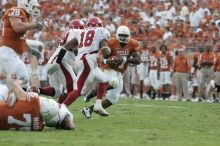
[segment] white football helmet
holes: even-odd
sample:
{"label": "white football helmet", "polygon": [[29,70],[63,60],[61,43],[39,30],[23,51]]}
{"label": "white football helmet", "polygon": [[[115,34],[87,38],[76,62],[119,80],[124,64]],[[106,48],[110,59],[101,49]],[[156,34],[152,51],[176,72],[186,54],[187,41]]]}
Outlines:
{"label": "white football helmet", "polygon": [[127,43],[129,38],[130,38],[130,31],[128,27],[126,26],[119,26],[116,31],[116,36],[117,40],[121,43]]}
{"label": "white football helmet", "polygon": [[70,118],[72,122],[73,120],[73,116],[71,112],[69,111],[65,105],[60,105],[60,107],[56,101],[52,99],[48,99],[43,97],[40,97],[40,105],[41,115],[46,126],[51,127],[58,127],[63,121],[66,115],[68,115]]}
{"label": "white football helmet", "polygon": [[34,17],[36,17],[40,15],[40,5],[37,0],[18,0],[17,5],[18,7],[22,8],[30,15]]}

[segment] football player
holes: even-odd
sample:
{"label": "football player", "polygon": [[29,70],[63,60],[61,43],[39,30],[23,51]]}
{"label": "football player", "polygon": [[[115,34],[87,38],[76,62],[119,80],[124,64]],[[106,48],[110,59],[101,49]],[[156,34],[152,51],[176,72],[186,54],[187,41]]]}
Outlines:
{"label": "football player", "polygon": [[163,91],[161,95],[162,95],[163,99],[169,98],[171,95],[171,66],[173,61],[172,57],[171,52],[166,49],[168,48],[164,45],[163,44],[160,48],[161,52],[160,57],[160,63],[159,63],[160,65],[159,69],[160,75],[160,79],[163,86]]}
{"label": "football player", "polygon": [[23,53],[27,51],[27,46],[25,37],[25,33],[29,30],[34,29],[41,30],[42,28],[42,24],[38,23],[39,22],[35,23],[31,22],[31,17],[34,16],[39,15],[40,12],[39,7],[40,6],[37,0],[18,0],[17,5],[17,7],[13,7],[7,10],[4,15],[3,18],[3,29],[1,37],[0,46],[1,44],[0,51],[0,73],[5,73],[14,74],[18,77],[17,78],[22,80],[24,80],[22,88],[27,89],[29,85],[29,81],[28,72],[26,68],[24,63],[21,60],[19,56],[23,54]]}
{"label": "football player", "polygon": [[158,49],[154,47],[153,47],[151,52],[150,52],[148,57],[149,63],[149,67],[148,72],[149,70],[149,76],[150,86],[152,89],[153,93],[151,94],[151,98],[154,99],[156,98],[156,95],[158,95],[160,86],[159,74],[160,60],[160,56],[159,58],[160,52],[156,50]]}
{"label": "football player", "polygon": [[[139,45],[137,40],[133,39],[130,38],[130,31],[128,27],[126,26],[119,26],[116,31],[116,38],[110,38],[108,41],[108,45],[111,50],[111,54],[107,59],[103,56],[101,52],[100,51],[99,58],[99,63],[101,67],[101,68],[105,70],[106,76],[108,76],[109,80],[109,84],[113,86],[115,88],[107,91],[106,99],[103,100],[102,103],[103,108],[107,108],[117,103],[118,101],[123,88],[123,74],[127,68],[129,63],[132,64],[140,64],[141,60],[139,49]],[[94,110],[94,106],[89,106],[91,107],[84,107],[82,111],[83,115],[87,118],[91,118],[91,114]],[[115,57],[115,62],[110,62],[110,60],[114,59]],[[117,60],[118,57],[118,62]],[[122,62],[121,60],[122,57]]]}
{"label": "football player", "polygon": [[0,116],[0,130],[13,130],[36,131],[43,131],[44,125],[50,127],[54,127],[58,129],[71,130],[75,128],[73,121],[73,117],[72,113],[68,110],[66,106],[58,104],[56,101],[39,96],[37,93],[29,92],[25,92],[21,87],[22,81],[20,80],[14,81],[9,73],[6,78],[6,82],[7,86],[5,85],[0,85],[0,97],[3,97],[0,100],[0,110],[2,114]]}
{"label": "football player", "polygon": [[108,114],[103,108],[101,104],[102,98],[103,97],[107,87],[108,81],[107,77],[106,77],[98,67],[97,64],[97,54],[101,47],[101,49],[105,57],[109,55],[110,54],[110,50],[107,44],[107,41],[110,36],[110,34],[108,30],[102,27],[102,21],[97,17],[92,17],[87,21],[86,25],[86,29],[80,33],[77,33],[76,38],[73,39],[68,42],[63,46],[58,55],[56,62],[59,63],[61,62],[66,52],[66,50],[73,50],[77,45],[78,47],[78,54],[75,60],[76,65],[77,79],[77,88],[70,93],[64,101],[63,103],[68,106],[76,100],[80,95],[84,95],[88,93],[90,87],[93,83],[93,81],[95,81],[99,84],[97,88],[98,92],[96,103],[94,109],[98,113],[103,116],[108,116]]}
{"label": "football player", "polygon": [[[42,88],[41,88],[36,92],[38,93],[54,97],[59,97],[58,99],[58,103],[62,103],[64,100],[66,96],[63,92],[63,90],[67,90],[67,96],[72,90],[73,92],[74,84],[76,81],[76,76],[72,68],[74,67],[75,55],[76,57],[77,52],[69,51],[66,53],[62,61],[58,65],[56,62],[57,57],[62,45],[67,44],[65,43],[75,37],[76,33],[79,32],[83,31],[84,27],[84,22],[79,19],[75,19],[70,22],[68,29],[61,37],[59,42],[59,46],[54,53],[50,58],[47,64],[47,74],[48,72],[50,86]],[[36,87],[32,87],[32,91],[36,91]],[[75,87],[76,89],[76,84]]]}
{"label": "football player", "polygon": [[149,69],[148,64],[149,66],[148,62],[149,62],[148,58],[149,52],[147,48],[147,44],[144,40],[142,43],[141,57],[140,70],[140,97],[143,98],[144,84],[144,79],[148,76],[147,72],[148,74],[148,67]]}

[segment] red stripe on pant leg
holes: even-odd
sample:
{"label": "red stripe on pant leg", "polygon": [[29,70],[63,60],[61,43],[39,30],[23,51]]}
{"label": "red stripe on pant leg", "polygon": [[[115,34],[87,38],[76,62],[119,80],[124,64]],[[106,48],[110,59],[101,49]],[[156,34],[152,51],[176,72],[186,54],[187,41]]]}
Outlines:
{"label": "red stripe on pant leg", "polygon": [[79,89],[75,90],[74,90],[68,94],[67,98],[64,100],[63,105],[64,103],[67,107],[68,106],[72,103],[79,97],[83,86],[90,72],[90,70],[91,70],[89,65],[85,57],[85,54],[82,58],[82,60],[84,65],[84,69],[77,82],[77,88]]}
{"label": "red stripe on pant leg", "polygon": [[63,73],[65,77],[66,82],[67,94],[68,95],[72,90],[73,92],[73,80],[71,74],[69,72],[61,62],[60,66]]}
{"label": "red stripe on pant leg", "polygon": [[77,82],[77,87],[80,92],[81,92],[81,91],[86,80],[91,70],[89,65],[86,59],[85,55],[82,55],[84,56],[80,59],[82,60],[84,65],[84,69]]}
{"label": "red stripe on pant leg", "polygon": [[108,82],[104,82],[106,83],[101,83],[98,85],[97,92],[97,99],[102,99],[105,93],[108,86]]}
{"label": "red stripe on pant leg", "polygon": [[51,97],[55,96],[55,89],[53,87],[49,86],[47,87],[39,88],[40,92],[40,94],[51,96],[53,96]]}

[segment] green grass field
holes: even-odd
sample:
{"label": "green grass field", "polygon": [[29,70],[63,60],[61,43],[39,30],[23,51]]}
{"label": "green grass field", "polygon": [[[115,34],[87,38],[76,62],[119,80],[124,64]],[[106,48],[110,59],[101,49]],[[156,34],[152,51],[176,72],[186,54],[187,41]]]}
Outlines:
{"label": "green grass field", "polygon": [[26,132],[0,131],[0,146],[220,146],[220,104],[199,103],[183,102],[161,101],[153,101],[142,99],[120,99],[118,104],[106,110],[110,113],[110,117],[101,117],[97,114],[93,114],[93,119],[88,120],[83,117],[80,111],[85,104],[81,98],[71,106],[71,110],[74,114],[75,118],[75,123],[78,128],[74,131],[70,131],[56,130],[47,128],[42,132]]}

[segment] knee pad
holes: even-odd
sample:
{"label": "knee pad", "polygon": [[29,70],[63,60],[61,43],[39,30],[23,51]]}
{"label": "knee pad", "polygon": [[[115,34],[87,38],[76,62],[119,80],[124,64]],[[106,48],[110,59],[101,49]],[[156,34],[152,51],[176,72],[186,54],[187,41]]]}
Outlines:
{"label": "knee pad", "polygon": [[110,85],[114,88],[118,87],[119,83],[120,82],[116,79],[113,79],[109,81],[109,85]]}

